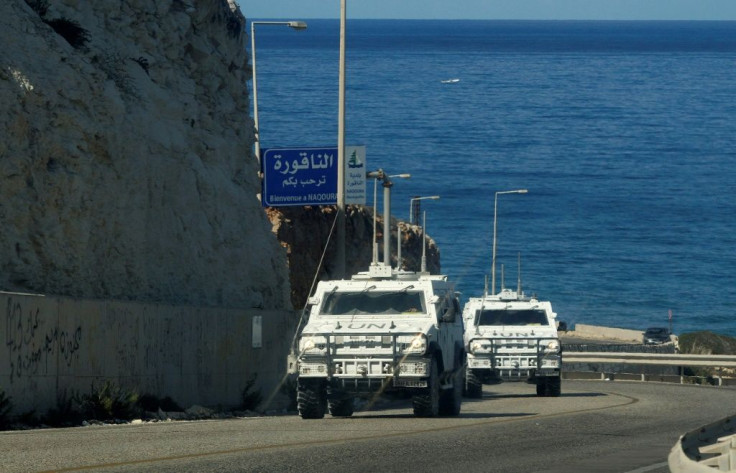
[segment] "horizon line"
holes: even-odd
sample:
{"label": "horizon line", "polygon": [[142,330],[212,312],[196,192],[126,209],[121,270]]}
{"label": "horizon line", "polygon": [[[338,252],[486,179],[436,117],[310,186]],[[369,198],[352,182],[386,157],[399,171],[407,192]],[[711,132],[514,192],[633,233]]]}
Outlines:
{"label": "horizon line", "polygon": [[[362,17],[358,18],[347,18],[347,21],[358,20],[383,21],[518,21],[522,22],[526,21],[533,22],[596,22],[719,22],[723,23],[732,22],[736,22],[736,19],[632,19],[589,19],[571,18],[567,19],[559,18],[546,18],[542,19],[524,18],[387,18],[379,17],[375,18]],[[256,20],[283,20],[292,19],[292,17],[251,17],[245,16],[248,21],[252,18]],[[339,21],[340,19],[336,17],[311,17],[299,16],[300,19],[309,20],[332,20]]]}

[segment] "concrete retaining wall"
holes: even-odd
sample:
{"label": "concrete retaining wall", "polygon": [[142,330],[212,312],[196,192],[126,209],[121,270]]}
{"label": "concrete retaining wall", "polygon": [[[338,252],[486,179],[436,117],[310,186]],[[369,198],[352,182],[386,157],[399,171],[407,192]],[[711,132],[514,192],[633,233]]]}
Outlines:
{"label": "concrete retaining wall", "polygon": [[292,312],[183,307],[127,302],[98,301],[0,292],[0,344],[0,388],[11,398],[14,413],[20,414],[32,410],[43,413],[57,406],[57,398],[75,393],[88,394],[93,383],[97,385],[109,380],[121,387],[162,397],[169,396],[184,407],[196,404],[208,406],[237,406],[248,380],[257,375],[256,387],[266,399],[276,391],[286,371],[286,356],[291,340],[295,316]]}
{"label": "concrete retaining wall", "polygon": [[643,331],[590,325],[580,324],[575,324],[575,331],[568,333],[572,336],[581,338],[598,339],[618,340],[641,343],[643,335]]}

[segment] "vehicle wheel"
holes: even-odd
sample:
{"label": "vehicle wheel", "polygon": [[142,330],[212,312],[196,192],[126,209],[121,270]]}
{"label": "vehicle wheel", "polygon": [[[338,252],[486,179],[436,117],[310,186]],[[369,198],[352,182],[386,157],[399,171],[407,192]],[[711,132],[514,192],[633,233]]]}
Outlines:
{"label": "vehicle wheel", "polygon": [[549,377],[547,383],[547,396],[554,397],[559,397],[561,394],[561,377]]}
{"label": "vehicle wheel", "polygon": [[353,415],[354,407],[353,397],[347,395],[340,391],[336,391],[328,390],[327,401],[329,413],[334,417],[349,417]]}
{"label": "vehicle wheel", "polygon": [[463,387],[464,385],[464,369],[460,366],[453,374],[453,387],[450,389],[444,390],[440,393],[439,408],[439,414],[445,416],[455,416],[459,415],[461,408]]}
{"label": "vehicle wheel", "polygon": [[465,375],[465,393],[466,397],[480,399],[478,398],[482,398],[482,383],[479,377],[475,375],[471,369],[467,369]]}
{"label": "vehicle wheel", "polygon": [[547,382],[547,378],[543,377],[538,377],[536,381],[536,393],[538,397],[545,397],[547,394],[547,388],[548,384]]}
{"label": "vehicle wheel", "polygon": [[326,391],[324,381],[319,379],[309,379],[305,380],[299,379],[297,389],[297,406],[299,414],[303,419],[319,419],[324,417],[326,406]]}
{"label": "vehicle wheel", "polygon": [[436,360],[432,360],[431,365],[427,388],[422,388],[419,393],[413,396],[412,400],[414,415],[418,417],[436,417],[439,413],[439,384],[437,363]]}

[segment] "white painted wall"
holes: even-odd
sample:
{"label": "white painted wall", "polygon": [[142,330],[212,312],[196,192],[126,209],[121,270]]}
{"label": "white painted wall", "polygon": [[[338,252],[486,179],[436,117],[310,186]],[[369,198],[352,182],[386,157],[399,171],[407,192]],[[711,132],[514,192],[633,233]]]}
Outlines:
{"label": "white painted wall", "polygon": [[[86,300],[0,292],[0,387],[12,400],[14,414],[35,410],[39,415],[56,406],[57,397],[74,392],[89,393],[93,383],[99,385],[108,379],[121,387],[162,397],[169,396],[184,407],[196,404],[211,406],[238,406],[246,381],[257,374],[257,385],[265,399],[276,389],[286,371],[286,357],[293,332],[294,313],[287,311],[275,311],[204,308],[96,300]],[[262,332],[260,336],[252,330],[260,325]]]}

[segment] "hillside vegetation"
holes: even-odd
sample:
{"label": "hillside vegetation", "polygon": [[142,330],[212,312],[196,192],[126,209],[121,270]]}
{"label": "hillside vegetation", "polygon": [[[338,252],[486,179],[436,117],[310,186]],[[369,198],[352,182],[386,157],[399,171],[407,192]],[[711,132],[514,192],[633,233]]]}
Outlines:
{"label": "hillside vegetation", "polygon": [[707,331],[680,334],[679,338],[679,345],[681,353],[698,354],[736,355],[736,338]]}

